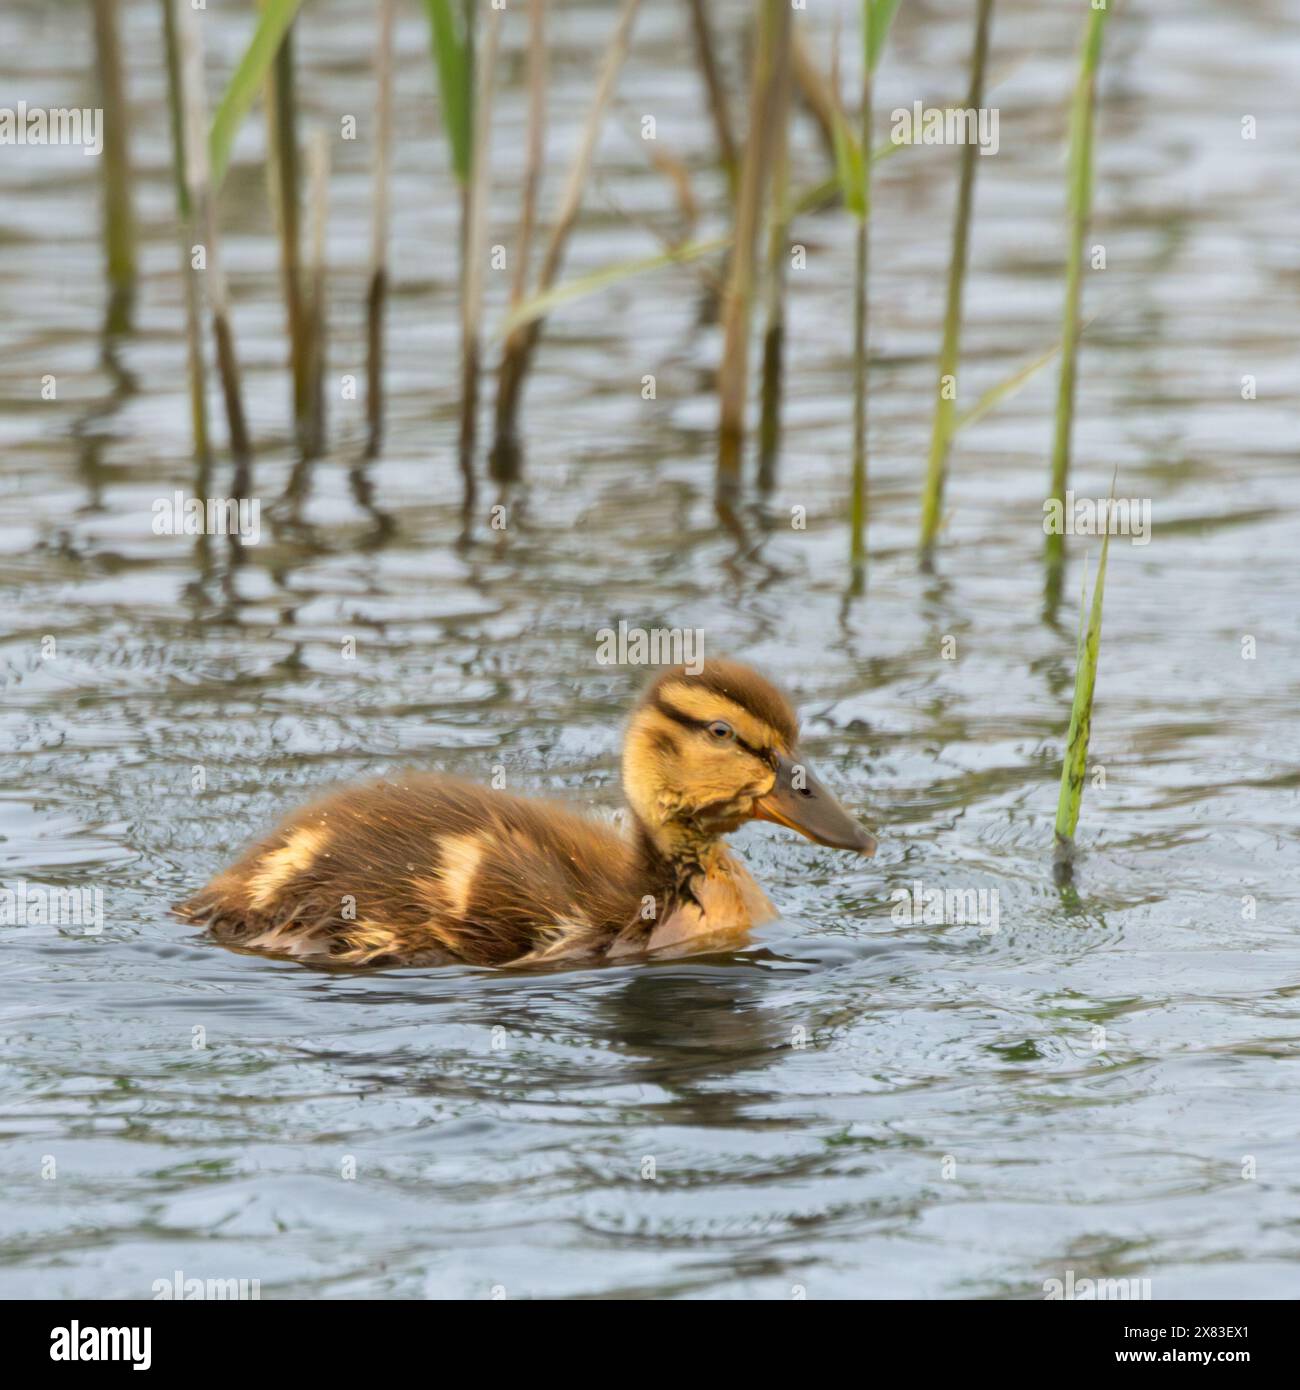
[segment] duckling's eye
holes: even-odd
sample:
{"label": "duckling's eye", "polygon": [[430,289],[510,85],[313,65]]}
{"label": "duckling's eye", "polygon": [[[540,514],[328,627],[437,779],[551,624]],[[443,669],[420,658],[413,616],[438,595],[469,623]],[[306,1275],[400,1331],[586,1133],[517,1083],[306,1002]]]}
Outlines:
{"label": "duckling's eye", "polygon": [[730,725],[721,720],[711,722],[706,726],[709,734],[714,738],[720,741],[733,737],[733,731]]}

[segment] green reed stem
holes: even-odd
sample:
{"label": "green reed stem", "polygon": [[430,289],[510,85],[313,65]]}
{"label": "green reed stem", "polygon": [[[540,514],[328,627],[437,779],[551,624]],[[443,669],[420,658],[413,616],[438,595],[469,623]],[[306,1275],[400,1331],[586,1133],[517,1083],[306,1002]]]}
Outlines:
{"label": "green reed stem", "polygon": [[312,319],[304,298],[301,258],[300,172],[293,27],[286,27],[267,76],[266,104],[269,129],[268,150],[268,173],[280,247],[281,278],[289,343],[294,431],[300,445],[305,445],[311,430],[315,406],[312,368],[316,348],[310,340]]}
{"label": "green reed stem", "polygon": [[834,145],[844,203],[858,218],[855,252],[854,300],[854,371],[852,481],[850,511],[850,594],[859,595],[865,590],[867,551],[868,502],[869,286],[870,222],[872,207],[872,141],[874,78],[898,5],[898,0],[862,0],[863,85],[858,136],[854,139],[840,105],[837,48],[834,56],[831,89],[834,106]]}
{"label": "green reed stem", "polygon": [[[1075,402],[1083,267],[1092,200],[1096,83],[1107,9],[1093,9],[1090,14],[1080,58],[1080,68],[1072,104],[1070,127],[1069,176],[1070,241],[1061,342],[1061,361],[1056,405],[1052,459],[1051,494],[1063,507],[1071,457],[1072,422]],[[1046,540],[1049,607],[1054,607],[1060,592],[1064,567],[1064,536],[1049,533]]]}
{"label": "green reed stem", "polygon": [[172,165],[177,214],[177,230],[186,314],[186,339],[192,432],[196,459],[205,465],[210,454],[206,392],[206,365],[201,322],[201,292],[198,275],[192,264],[192,247],[194,243],[194,221],[186,171],[182,82],[173,0],[161,0],[167,75],[169,117],[172,147]]}
{"label": "green reed stem", "polygon": [[459,231],[461,348],[459,459],[464,481],[464,502],[467,514],[475,491],[473,452],[478,393],[479,351],[477,334],[471,330],[475,270],[471,261],[471,225],[474,203],[475,47],[476,9],[474,0],[462,0],[458,16],[451,0],[424,0],[430,29],[431,51],[438,83],[443,128],[460,199]]}
{"label": "green reed stem", "polygon": [[790,7],[786,0],[757,0],[757,37],[751,75],[749,124],[735,213],[735,233],[722,313],[724,341],[718,380],[720,414],[717,489],[719,498],[728,501],[738,494],[741,476],[755,254],[765,182],[770,171],[775,130],[775,89],[778,72],[777,54],[787,45]]}
{"label": "green reed stem", "polygon": [[[956,379],[959,361],[964,281],[967,266],[977,144],[972,139],[961,147],[960,178],[949,267],[944,326],[922,514],[920,544],[923,562],[928,564],[941,522],[949,453],[956,412]],[[982,106],[993,0],[978,0],[970,81],[966,104],[969,110],[978,110]]]}
{"label": "green reed stem", "polygon": [[251,39],[218,104],[210,130],[205,137],[208,146],[205,161],[214,195],[218,192],[224,180],[233,144],[239,127],[251,108],[281,47],[281,42],[303,0],[262,0],[262,7]]}
{"label": "green reed stem", "polygon": [[1110,535],[1108,527],[1103,540],[1099,569],[1085,632],[1083,615],[1087,613],[1086,592],[1086,566],[1084,578],[1084,598],[1081,607],[1079,636],[1077,644],[1075,685],[1067,743],[1063,762],[1055,829],[1057,859],[1067,859],[1072,854],[1083,794],[1100,644],[1103,597]]}
{"label": "green reed stem", "polygon": [[218,373],[225,402],[230,446],[240,479],[247,479],[251,447],[242,397],[242,386],[221,256],[215,193],[210,176],[208,160],[209,141],[204,91],[201,23],[187,0],[174,0],[185,131],[185,167],[191,208],[203,236],[208,300],[211,310]]}
{"label": "green reed stem", "polygon": [[777,54],[771,194],[769,216],[768,249],[765,282],[766,314],[762,361],[758,480],[760,490],[769,491],[774,485],[779,447],[785,325],[785,298],[790,218],[789,197],[789,123],[792,89],[791,47],[786,43]]}
{"label": "green reed stem", "polygon": [[424,0],[430,26],[431,49],[440,89],[442,119],[457,180],[463,185],[469,180],[473,115],[473,75],[471,27],[472,7],[466,5],[461,24],[457,22],[451,0]]}
{"label": "green reed stem", "polygon": [[117,0],[94,0],[93,11],[97,72],[99,76],[104,132],[102,163],[104,178],[103,235],[108,277],[113,306],[109,316],[110,330],[126,328],[129,317],[129,296],[136,277],[136,231],[131,188],[132,175],[129,152],[129,114],[119,36]]}

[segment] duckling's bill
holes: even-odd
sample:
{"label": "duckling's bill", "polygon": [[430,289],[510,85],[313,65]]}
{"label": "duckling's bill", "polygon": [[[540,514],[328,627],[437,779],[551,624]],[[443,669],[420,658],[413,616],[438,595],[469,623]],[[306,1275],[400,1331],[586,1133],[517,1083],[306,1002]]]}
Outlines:
{"label": "duckling's bill", "polygon": [[754,816],[791,828],[814,842],[828,847],[855,851],[866,857],[874,856],[877,846],[877,839],[849,814],[797,754],[792,756],[778,755],[776,780],[773,789],[754,803]]}

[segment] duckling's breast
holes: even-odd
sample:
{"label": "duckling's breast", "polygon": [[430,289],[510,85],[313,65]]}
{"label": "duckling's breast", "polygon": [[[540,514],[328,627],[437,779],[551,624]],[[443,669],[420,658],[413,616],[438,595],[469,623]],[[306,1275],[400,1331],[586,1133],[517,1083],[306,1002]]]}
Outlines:
{"label": "duckling's breast", "polygon": [[739,859],[721,847],[706,871],[691,881],[691,894],[674,907],[650,934],[644,949],[648,952],[663,955],[692,954],[708,949],[724,949],[741,943],[752,928],[774,919],[778,915],[775,907]]}

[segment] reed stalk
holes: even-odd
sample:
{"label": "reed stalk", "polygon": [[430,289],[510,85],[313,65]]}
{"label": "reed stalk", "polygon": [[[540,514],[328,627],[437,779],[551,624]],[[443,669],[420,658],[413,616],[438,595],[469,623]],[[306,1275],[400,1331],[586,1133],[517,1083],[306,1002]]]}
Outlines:
{"label": "reed stalk", "polygon": [[424,0],[429,19],[431,47],[440,93],[443,126],[448,142],[454,174],[463,187],[469,178],[472,120],[472,3],[466,3],[462,15],[465,28],[459,30],[451,0]]}
{"label": "reed stalk", "polygon": [[257,23],[248,45],[221,98],[207,134],[206,176],[215,197],[223,183],[238,128],[250,110],[280,50],[281,43],[303,0],[263,0]]}
{"label": "reed stalk", "polygon": [[[1091,9],[1080,57],[1080,67],[1071,108],[1069,163],[1069,216],[1070,240],[1061,341],[1061,358],[1055,414],[1052,460],[1051,494],[1063,507],[1071,457],[1072,424],[1076,391],[1078,346],[1081,329],[1080,314],[1085,243],[1091,216],[1096,83],[1107,9]],[[1046,539],[1047,595],[1049,611],[1054,610],[1059,598],[1064,569],[1064,536],[1049,533]]]}
{"label": "reed stalk", "polygon": [[780,444],[780,417],[785,329],[785,298],[789,227],[791,218],[789,191],[789,126],[792,81],[791,46],[787,43],[778,50],[775,89],[774,136],[765,295],[766,320],[763,339],[758,458],[758,487],[768,493],[774,485]]}
{"label": "reed stalk", "polygon": [[367,301],[367,455],[373,458],[378,454],[382,441],[384,413],[383,377],[384,325],[388,285],[388,248],[390,217],[389,185],[393,119],[392,88],[393,46],[396,0],[380,0],[378,34],[375,57],[376,93],[374,179],[372,199],[371,246]]}
{"label": "reed stalk", "polygon": [[131,187],[132,175],[129,150],[129,107],[126,93],[119,35],[117,0],[93,0],[94,36],[104,131],[102,163],[104,179],[102,230],[110,295],[109,332],[121,331],[129,325],[131,297],[136,276],[136,230]]}
{"label": "reed stalk", "polygon": [[770,172],[775,134],[775,91],[779,67],[777,59],[788,43],[790,7],[787,0],[756,0],[757,38],[752,66],[749,107],[750,117],[735,212],[735,228],[729,272],[722,310],[723,350],[718,376],[719,410],[719,437],[716,487],[719,503],[728,507],[740,490],[755,255],[766,180]]}
{"label": "reed stalk", "polygon": [[710,117],[713,124],[719,153],[719,160],[726,176],[730,193],[734,199],[737,191],[739,163],[725,83],[721,76],[716,55],[716,47],[704,0],[688,0],[696,57],[704,83]]}
{"label": "reed stalk", "polygon": [[852,469],[850,513],[850,592],[855,595],[861,594],[865,587],[867,549],[868,466],[867,445],[868,374],[869,368],[867,338],[868,333],[869,241],[871,199],[870,186],[870,145],[873,101],[873,68],[869,63],[864,70],[860,138],[863,157],[864,208],[859,218],[855,246],[854,325],[853,351],[854,367]]}
{"label": "reed stalk", "polygon": [[184,105],[185,165],[191,207],[205,240],[206,279],[219,378],[225,403],[231,452],[239,475],[246,476],[251,460],[251,448],[243,404],[239,366],[232,329],[226,283],[221,260],[214,191],[210,174],[202,38],[198,17],[187,0],[174,0],[181,80],[180,88]]}
{"label": "reed stalk", "polygon": [[527,289],[538,198],[544,161],[545,145],[547,83],[546,20],[546,0],[529,0],[529,40],[526,78],[529,92],[527,152],[510,300],[512,311],[522,303]]}
{"label": "reed stalk", "polygon": [[487,196],[489,183],[491,115],[500,30],[501,10],[488,8],[486,40],[477,56],[473,88],[474,101],[469,178],[466,185],[464,236],[464,278],[461,297],[462,365],[461,416],[459,445],[462,470],[472,478],[473,455],[476,438],[481,350],[480,346],[484,264],[486,256],[487,218]]}
{"label": "reed stalk", "polygon": [[282,290],[289,344],[294,434],[300,446],[306,448],[314,409],[312,370],[314,348],[309,340],[310,316],[303,294],[301,256],[300,169],[293,31],[292,24],[285,29],[268,72],[265,96],[269,138],[267,169],[279,243]]}
{"label": "reed stalk", "polygon": [[324,375],[327,356],[328,326],[326,239],[328,216],[329,145],[325,131],[313,130],[308,145],[308,205],[309,219],[308,292],[304,306],[307,396],[303,435],[303,458],[317,458],[324,450],[326,431]]}
{"label": "reed stalk", "polygon": [[1055,827],[1055,854],[1058,878],[1067,873],[1074,854],[1074,838],[1079,818],[1084,786],[1100,645],[1103,597],[1110,537],[1108,527],[1103,539],[1100,562],[1089,614],[1086,588],[1087,576],[1085,567],[1078,637],[1076,647],[1076,675],[1070,721],[1062,769]]}
{"label": "reed stalk", "polygon": [[210,459],[206,392],[207,370],[202,334],[201,297],[198,275],[192,264],[192,247],[194,243],[194,220],[187,182],[184,131],[184,106],[175,16],[172,0],[161,0],[168,88],[168,102],[172,152],[172,166],[177,215],[177,231],[186,316],[186,339],[191,421],[195,456],[203,470]]}
{"label": "reed stalk", "polygon": [[[921,523],[920,548],[923,566],[929,567],[941,522],[949,453],[956,415],[956,379],[960,355],[963,291],[967,265],[977,146],[973,140],[961,146],[959,186],[948,275],[944,325]],[[978,0],[975,35],[966,108],[978,111],[983,101],[993,0]]]}
{"label": "reed stalk", "polygon": [[835,156],[835,120],[836,106],[829,89],[827,77],[816,61],[802,32],[797,27],[792,30],[791,57],[794,88],[802,105],[814,122],[826,152],[833,160]]}
{"label": "reed stalk", "polygon": [[[602,121],[629,46],[632,28],[641,0],[626,0],[607,48],[592,104],[563,192],[557,216],[545,249],[534,297],[545,295],[554,287],[585,190]],[[506,339],[498,372],[494,441],[490,456],[491,475],[498,481],[511,481],[519,477],[521,458],[517,435],[517,422],[524,380],[545,319],[539,315],[513,330]]]}
{"label": "reed stalk", "polygon": [[443,127],[460,199],[460,217],[458,243],[460,264],[461,378],[459,456],[464,482],[464,510],[467,524],[475,493],[473,448],[477,411],[478,344],[466,335],[472,272],[470,264],[470,228],[472,201],[475,63],[474,56],[475,7],[472,0],[462,0],[459,20],[451,0],[424,0],[429,22],[431,49],[438,84]]}
{"label": "reed stalk", "polygon": [[832,105],[832,131],[839,189],[844,205],[858,219],[855,246],[853,353],[854,368],[852,456],[850,516],[850,595],[859,595],[865,590],[868,510],[869,265],[873,151],[872,145],[874,77],[900,0],[862,0],[861,17],[863,84],[858,130],[855,136],[844,113],[840,97],[838,39],[836,34],[829,91]]}

